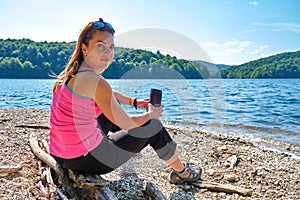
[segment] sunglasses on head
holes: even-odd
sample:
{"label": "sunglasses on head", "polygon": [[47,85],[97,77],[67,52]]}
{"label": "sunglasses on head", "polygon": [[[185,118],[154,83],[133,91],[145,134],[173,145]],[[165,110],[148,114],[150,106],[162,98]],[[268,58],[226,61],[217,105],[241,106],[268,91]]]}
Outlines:
{"label": "sunglasses on head", "polygon": [[97,21],[93,22],[86,32],[83,38],[83,42],[84,41],[88,33],[93,29],[102,30],[100,29],[105,29],[111,32],[112,33],[116,32],[115,31],[111,24],[110,24],[106,22],[104,22],[102,18],[99,18],[99,21]]}

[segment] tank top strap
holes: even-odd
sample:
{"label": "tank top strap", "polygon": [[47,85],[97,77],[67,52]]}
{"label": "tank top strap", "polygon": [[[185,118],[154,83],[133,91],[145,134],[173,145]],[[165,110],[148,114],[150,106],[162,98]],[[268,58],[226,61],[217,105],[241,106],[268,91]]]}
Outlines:
{"label": "tank top strap", "polygon": [[66,82],[67,85],[68,83],[72,77],[72,76],[82,72],[90,71],[94,71],[89,67],[82,66],[81,68],[80,66],[80,69],[72,74],[72,75],[69,76]]}

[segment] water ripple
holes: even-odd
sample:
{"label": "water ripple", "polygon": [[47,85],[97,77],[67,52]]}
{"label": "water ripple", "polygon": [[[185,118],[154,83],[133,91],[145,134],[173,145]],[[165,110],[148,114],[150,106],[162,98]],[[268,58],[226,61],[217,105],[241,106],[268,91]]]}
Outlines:
{"label": "water ripple", "polygon": [[[252,127],[259,131],[259,134],[276,138],[290,138],[290,140],[299,141],[300,131],[300,79],[251,79],[231,80],[226,80],[108,80],[111,84],[113,88],[125,94],[139,98],[144,98],[149,96],[150,88],[159,88],[163,90],[163,97],[162,102],[164,106],[164,114],[162,120],[170,122],[185,124],[193,124],[197,125],[219,123],[227,126],[222,128],[223,132],[231,132],[233,127],[239,132],[241,127],[251,134]],[[37,80],[15,79],[0,79],[0,108],[35,108],[49,110],[52,96],[52,86],[55,80]],[[128,106],[123,107],[131,114],[144,112],[144,110],[136,110]],[[293,135],[297,135],[296,140]]]}

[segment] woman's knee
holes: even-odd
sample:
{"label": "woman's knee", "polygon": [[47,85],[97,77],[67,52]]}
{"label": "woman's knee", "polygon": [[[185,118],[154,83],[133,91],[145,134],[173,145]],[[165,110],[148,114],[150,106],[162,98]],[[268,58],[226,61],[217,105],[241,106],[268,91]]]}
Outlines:
{"label": "woman's knee", "polygon": [[177,145],[175,141],[171,140],[171,141],[167,143],[163,146],[156,150],[155,150],[159,158],[166,161],[170,159],[174,154],[176,150]]}
{"label": "woman's knee", "polygon": [[159,119],[153,118],[155,119],[151,119],[150,122],[151,123],[153,123],[159,126],[163,127],[162,123],[161,122]]}
{"label": "woman's knee", "polygon": [[149,125],[150,125],[150,129],[151,129],[156,132],[158,132],[162,129],[164,128],[162,122],[158,119],[151,119]]}
{"label": "woman's knee", "polygon": [[129,130],[128,134],[134,137],[141,138],[150,138],[159,133],[163,128],[163,126],[159,119],[152,119],[151,120],[147,122],[147,123],[140,127]]}

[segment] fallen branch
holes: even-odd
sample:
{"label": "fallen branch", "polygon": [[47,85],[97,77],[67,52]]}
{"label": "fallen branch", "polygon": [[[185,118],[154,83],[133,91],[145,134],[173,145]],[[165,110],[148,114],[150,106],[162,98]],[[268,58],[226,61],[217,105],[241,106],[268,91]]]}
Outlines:
{"label": "fallen branch", "polygon": [[[52,178],[51,171],[50,167],[47,165],[46,164],[45,171],[45,178],[48,184],[52,185],[54,183]],[[48,143],[45,139],[42,139],[41,142],[42,147],[41,149],[45,151],[48,154],[50,154]]]}
{"label": "fallen branch", "polygon": [[62,200],[68,200],[68,199],[59,188],[56,188],[56,191],[59,196]]}
{"label": "fallen branch", "polygon": [[41,141],[44,148],[47,154],[50,154],[48,143],[45,139],[42,139]]}
{"label": "fallen branch", "polygon": [[45,169],[46,173],[46,179],[47,183],[52,185],[53,184],[54,184],[51,173],[50,167],[48,166],[46,166],[46,171]]}
{"label": "fallen branch", "polygon": [[37,184],[37,187],[41,190],[43,194],[46,198],[50,198],[50,194],[46,191],[46,189],[40,180]]}
{"label": "fallen branch", "polygon": [[22,168],[22,166],[20,165],[16,165],[18,166],[0,166],[0,173],[15,173],[21,170]]}
{"label": "fallen branch", "polygon": [[41,129],[49,129],[49,127],[45,125],[30,125],[23,124],[19,125],[15,125],[15,127],[22,128],[26,128]]}
{"label": "fallen branch", "polygon": [[211,191],[224,192],[229,194],[236,193],[245,196],[250,196],[252,195],[252,191],[251,189],[247,189],[234,186],[226,184],[222,184],[213,182],[198,181],[196,182],[192,182],[190,183],[199,188],[203,188],[207,189]]}

